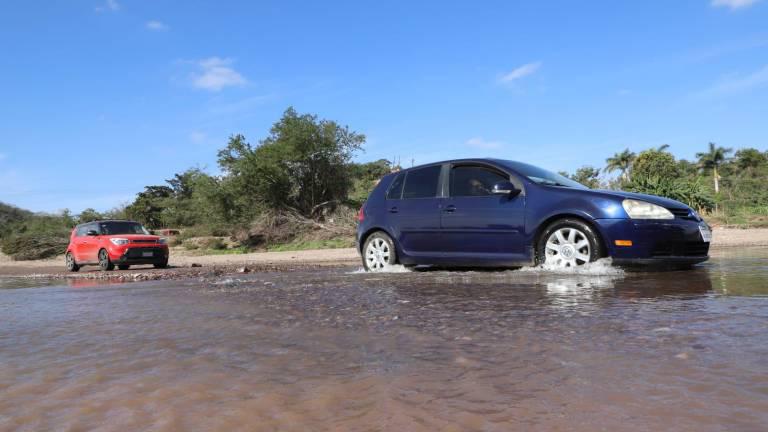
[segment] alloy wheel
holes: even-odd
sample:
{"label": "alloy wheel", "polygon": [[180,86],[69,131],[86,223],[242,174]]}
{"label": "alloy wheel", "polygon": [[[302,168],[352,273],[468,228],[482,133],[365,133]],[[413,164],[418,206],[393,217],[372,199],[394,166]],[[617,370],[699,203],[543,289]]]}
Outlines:
{"label": "alloy wheel", "polygon": [[391,265],[391,259],[392,255],[389,243],[383,239],[378,237],[371,240],[366,247],[365,256],[367,266],[370,271],[381,271],[387,268]]}
{"label": "alloy wheel", "polygon": [[545,247],[545,265],[566,268],[580,266],[590,262],[591,252],[590,242],[586,234],[576,228],[570,227],[564,227],[558,229],[548,237]]}
{"label": "alloy wheel", "polygon": [[106,271],[108,270],[112,270],[115,266],[110,262],[108,254],[106,250],[102,249],[99,253],[98,258],[99,256],[99,265],[101,269]]}

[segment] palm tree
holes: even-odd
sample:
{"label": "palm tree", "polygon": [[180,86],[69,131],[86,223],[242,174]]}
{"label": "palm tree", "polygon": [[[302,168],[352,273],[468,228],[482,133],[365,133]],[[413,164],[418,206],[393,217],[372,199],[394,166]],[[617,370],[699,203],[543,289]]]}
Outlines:
{"label": "palm tree", "polygon": [[695,155],[699,160],[699,168],[703,170],[712,170],[713,174],[715,193],[719,193],[719,180],[718,167],[727,160],[727,155],[733,151],[732,148],[719,147],[714,143],[710,141],[708,152],[698,153]]}
{"label": "palm tree", "polygon": [[625,181],[629,181],[629,170],[637,155],[626,148],[623,152],[617,153],[612,157],[606,159],[606,166],[604,171],[609,173],[618,170],[621,172],[621,176]]}
{"label": "palm tree", "polygon": [[656,151],[661,152],[663,152],[667,150],[670,146],[669,144],[662,144],[656,148]]}

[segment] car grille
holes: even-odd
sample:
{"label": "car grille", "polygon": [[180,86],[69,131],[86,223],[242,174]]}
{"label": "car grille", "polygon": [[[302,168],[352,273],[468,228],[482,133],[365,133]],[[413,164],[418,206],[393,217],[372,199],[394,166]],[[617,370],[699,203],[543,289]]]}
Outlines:
{"label": "car grille", "polygon": [[668,209],[675,217],[675,218],[691,220],[696,220],[696,218],[693,213],[693,212],[687,209],[676,209],[668,208]]}
{"label": "car grille", "polygon": [[126,251],[125,256],[130,259],[139,258],[151,258],[143,256],[144,252],[152,252],[152,258],[158,258],[163,257],[163,250],[158,248],[131,248]]}
{"label": "car grille", "polygon": [[669,242],[661,242],[656,244],[652,251],[652,255],[655,257],[674,256],[707,256],[709,248],[709,243],[701,242],[677,242],[673,243]]}
{"label": "car grille", "polygon": [[156,244],[157,242],[156,240],[152,239],[136,239],[138,240],[133,240],[130,242],[135,243],[139,243],[148,244],[148,243],[152,244]]}

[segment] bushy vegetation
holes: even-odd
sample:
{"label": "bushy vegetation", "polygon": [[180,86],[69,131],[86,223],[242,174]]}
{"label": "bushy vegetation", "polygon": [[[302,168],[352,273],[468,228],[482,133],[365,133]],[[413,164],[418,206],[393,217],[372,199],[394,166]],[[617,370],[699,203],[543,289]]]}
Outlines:
{"label": "bushy vegetation", "polygon": [[768,153],[752,148],[740,149],[734,153],[733,149],[721,147],[714,143],[709,143],[704,151],[696,154],[697,161],[677,160],[668,150],[668,145],[646,150],[636,154],[627,149],[608,158],[603,173],[619,172],[616,178],[599,179],[599,169],[587,166],[581,168],[569,177],[591,187],[600,187],[606,189],[619,189],[668,197],[685,203],[705,214],[709,220],[725,224],[753,226],[768,226],[768,189],[763,185],[768,177]]}
{"label": "bushy vegetation", "polygon": [[109,217],[117,217],[116,211],[101,214],[92,209],[87,209],[77,216],[71,215],[69,211],[64,211],[59,214],[35,214],[15,207],[0,203],[0,221],[4,221],[0,227],[0,249],[6,254],[17,260],[43,259],[62,254],[66,248],[71,230],[76,224]]}

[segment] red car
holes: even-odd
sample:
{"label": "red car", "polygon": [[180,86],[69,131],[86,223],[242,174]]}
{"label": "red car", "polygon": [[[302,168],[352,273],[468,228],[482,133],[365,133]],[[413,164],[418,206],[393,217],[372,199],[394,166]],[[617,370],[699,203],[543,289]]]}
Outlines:
{"label": "red car", "polygon": [[152,234],[138,222],[117,220],[107,220],[86,223],[76,226],[71,233],[70,242],[66,252],[66,264],[69,271],[75,272],[85,265],[98,265],[104,271],[113,270],[116,265],[122,270],[127,270],[132,265],[153,264],[155,268],[164,268],[168,266],[169,250],[164,238]]}

